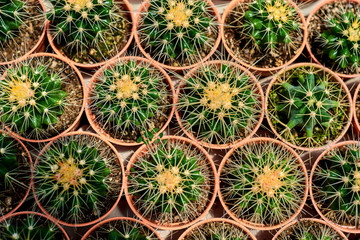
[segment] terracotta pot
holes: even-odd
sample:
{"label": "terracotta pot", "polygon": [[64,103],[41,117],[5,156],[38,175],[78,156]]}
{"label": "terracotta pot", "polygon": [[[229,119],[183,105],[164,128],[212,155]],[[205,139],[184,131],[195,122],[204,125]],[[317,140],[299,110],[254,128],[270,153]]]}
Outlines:
{"label": "terracotta pot", "polygon": [[354,126],[357,132],[360,133],[360,127],[359,120],[357,116],[357,114],[356,107],[359,95],[360,88],[360,84],[359,84],[356,89],[355,92],[353,102],[353,104],[352,108],[353,106],[354,122]]}
{"label": "terracotta pot", "polygon": [[[187,79],[194,75],[199,68],[213,64],[219,65],[223,64],[227,64],[233,67],[241,69],[241,71],[245,72],[255,84],[259,94],[262,103],[261,108],[262,108],[260,118],[259,116],[258,122],[255,126],[250,134],[246,138],[238,140],[234,142],[226,144],[211,144],[197,139],[190,131],[186,130],[182,123],[180,113],[178,109],[176,109],[175,114],[177,121],[179,125],[182,130],[186,135],[188,137],[199,144],[205,147],[215,149],[228,149],[233,147],[240,142],[248,139],[252,137],[257,131],[261,125],[262,121],[264,117],[264,94],[261,86],[257,78],[253,74],[243,67],[233,62],[227,61],[216,60],[214,61],[208,61],[204,63],[198,63],[196,67],[191,70],[186,74],[184,78]],[[180,82],[176,92],[176,99],[175,101],[178,105],[180,91],[186,83],[183,78]]]}
{"label": "terracotta pot", "polygon": [[360,233],[360,228],[353,227],[347,226],[343,226],[336,223],[327,218],[318,207],[316,201],[314,197],[313,184],[313,179],[316,168],[324,156],[332,150],[336,148],[340,148],[344,146],[349,144],[358,143],[357,141],[344,141],[334,145],[327,149],[318,157],[313,166],[310,175],[309,183],[310,189],[310,196],[313,206],[322,219],[324,219],[328,225],[329,225],[338,231],[341,231],[356,234]]}
{"label": "terracotta pot", "polygon": [[87,118],[91,126],[96,132],[109,141],[115,144],[123,146],[137,146],[143,144],[143,142],[138,143],[137,141],[131,142],[126,142],[120,139],[116,139],[102,129],[102,127],[97,123],[95,113],[94,115],[90,108],[91,102],[91,92],[94,87],[94,85],[103,74],[104,71],[109,68],[116,65],[118,62],[123,61],[130,60],[134,60],[139,63],[143,62],[149,66],[153,66],[157,70],[163,75],[167,85],[169,91],[171,91],[172,96],[171,111],[168,117],[168,120],[160,130],[160,131],[155,134],[154,139],[167,128],[173,116],[175,109],[175,98],[174,100],[175,92],[174,87],[171,79],[167,73],[154,62],[152,62],[144,58],[135,56],[129,57],[123,57],[118,59],[114,59],[110,61],[104,66],[95,73],[89,82],[85,96],[86,106],[85,110]]}
{"label": "terracotta pot", "polygon": [[157,232],[151,227],[136,219],[128,217],[117,217],[108,219],[105,220],[100,222],[95,225],[85,233],[85,235],[80,239],[85,240],[94,232],[99,228],[100,228],[107,223],[115,221],[130,221],[143,226],[147,228],[154,233],[154,234],[159,240],[163,240],[162,239],[158,232]]}
{"label": "terracotta pot", "polygon": [[[195,63],[190,65],[178,67],[167,65],[159,62],[155,60],[147,53],[143,47],[142,47],[140,38],[138,33],[139,25],[142,16],[144,12],[146,12],[148,8],[150,5],[150,0],[145,0],[141,5],[136,15],[135,22],[135,24],[134,37],[137,45],[142,54],[151,61],[154,62],[161,67],[166,69],[172,71],[180,72],[194,67],[199,63]],[[197,62],[204,62],[210,58],[216,51],[221,41],[221,38],[220,31],[218,31],[218,36],[212,49],[207,56]],[[217,9],[211,0],[205,0],[210,7],[211,7],[212,14],[217,17],[218,22],[220,22],[220,15]]]}
{"label": "terracotta pot", "polygon": [[341,85],[346,93],[349,104],[352,105],[352,101],[351,94],[345,83],[341,79],[341,78],[329,69],[317,64],[309,63],[298,63],[287,67],[275,75],[269,84],[266,92],[265,99],[265,114],[271,130],[278,138],[290,146],[296,149],[303,151],[316,151],[325,149],[329,146],[341,140],[346,133],[350,126],[353,115],[353,107],[349,105],[349,119],[341,134],[337,138],[331,142],[325,145],[318,147],[310,148],[312,147],[302,147],[291,143],[285,139],[277,132],[275,128],[271,122],[271,117],[268,111],[268,103],[270,91],[272,87],[278,79],[277,78],[285,72],[295,68],[306,66],[321,69],[326,72],[332,75],[334,79]]}
{"label": "terracotta pot", "polygon": [[296,211],[290,218],[283,222],[276,225],[265,225],[248,221],[243,219],[239,219],[231,210],[227,205],[222,195],[220,187],[218,192],[219,198],[222,205],[226,211],[230,216],[232,218],[241,224],[249,228],[263,231],[267,231],[276,229],[284,226],[294,220],[299,214],[302,210],[306,202],[308,194],[308,181],[307,170],[305,165],[300,156],[291,148],[285,144],[278,140],[270,138],[262,137],[257,138],[249,139],[240,143],[229,151],[225,156],[222,161],[219,167],[218,173],[220,178],[219,182],[221,182],[221,174],[224,167],[227,161],[237,149],[244,146],[248,144],[253,144],[255,145],[259,143],[273,143],[277,145],[281,146],[288,151],[294,156],[298,159],[297,161],[301,167],[305,177],[304,191],[304,195],[301,203],[299,207]]}
{"label": "terracotta pot", "polygon": [[200,220],[208,213],[212,206],[215,200],[218,189],[218,177],[215,165],[207,151],[198,144],[188,139],[183,137],[173,136],[166,136],[161,139],[177,142],[181,142],[187,145],[191,145],[192,147],[197,149],[204,155],[211,166],[211,170],[213,175],[214,180],[213,191],[211,198],[206,208],[194,221],[188,222],[181,222],[166,224],[158,224],[156,221],[143,217],[141,212],[137,208],[134,204],[133,200],[133,196],[129,194],[128,187],[128,177],[131,173],[131,169],[138,159],[139,156],[144,154],[144,153],[148,152],[147,145],[142,145],[132,156],[128,163],[125,175],[125,196],[128,203],[131,209],[139,219],[146,224],[151,226],[156,229],[169,230],[176,230],[186,228],[192,225],[196,222]]}
{"label": "terracotta pot", "polygon": [[[80,111],[78,115],[75,119],[73,123],[64,131],[58,135],[50,138],[44,139],[30,139],[23,137],[16,133],[11,131],[9,126],[5,126],[6,130],[10,132],[17,138],[23,141],[34,143],[40,143],[52,141],[60,136],[62,136],[68,132],[74,130],[79,126],[82,114],[84,110],[85,106],[85,102],[84,98],[85,94],[85,86],[84,81],[82,75],[78,69],[70,62],[66,59],[58,55],[47,53],[37,53],[32,55],[31,55],[26,59],[25,60],[34,58],[39,57],[48,57],[55,58],[64,62],[70,66],[74,71],[78,77],[83,90],[83,98]],[[6,76],[6,71],[5,73],[0,79],[1,80],[3,80]],[[19,62],[15,63],[19,65]]]}
{"label": "terracotta pot", "polygon": [[[126,13],[130,14],[130,20],[132,25],[131,29],[131,33],[128,39],[127,38],[127,43],[116,55],[109,59],[104,61],[92,64],[88,64],[78,63],[72,60],[64,54],[55,41],[51,33],[51,24],[49,21],[49,26],[47,29],[46,34],[51,47],[57,55],[61,56],[69,62],[78,67],[84,69],[89,70],[93,70],[98,68],[104,65],[109,61],[111,61],[125,54],[131,43],[133,38],[134,28],[134,17],[133,10],[130,3],[126,0],[116,0],[113,2],[121,2],[123,3],[125,8],[126,8]],[[39,0],[42,1],[44,0]]]}
{"label": "terracotta pot", "polygon": [[[280,229],[274,236],[272,240],[276,240],[280,235],[280,234],[288,228],[300,222],[306,221],[310,221],[315,222],[326,225],[330,227],[332,227],[322,220],[314,218],[302,218],[304,219],[296,220],[290,223],[283,228]],[[336,229],[335,229],[338,234],[344,239],[342,240],[347,240],[347,237],[340,231]]]}
{"label": "terracotta pot", "polygon": [[[340,0],[321,0],[318,5],[315,6],[310,13],[307,18],[308,33],[311,31],[310,26],[310,24],[311,20],[316,13],[323,7],[326,5],[339,1]],[[312,60],[316,63],[325,67],[315,56],[312,52],[311,50],[312,48],[310,42],[309,43],[310,34],[308,34],[308,37],[306,41],[306,48]],[[353,78],[360,77],[360,73],[358,74],[344,74],[334,71],[339,76],[343,78]],[[351,2],[360,4],[360,0],[346,0]]]}
{"label": "terracotta pot", "polygon": [[50,221],[57,226],[67,240],[71,240],[70,239],[67,234],[65,230],[55,221],[54,221],[47,216],[43,214],[36,212],[27,211],[23,211],[21,212],[17,212],[12,214],[8,216],[4,216],[0,217],[0,223],[9,219],[12,217],[14,217],[22,215],[35,215],[44,218],[49,221]]}
{"label": "terracotta pot", "polygon": [[[42,149],[37,158],[34,164],[34,171],[32,171],[32,189],[35,200],[37,204],[43,213],[50,219],[55,222],[57,222],[65,226],[74,227],[83,227],[91,225],[96,223],[102,220],[110,214],[117,206],[119,202],[123,192],[124,188],[124,169],[123,162],[118,152],[114,146],[104,138],[93,133],[89,132],[76,131],[72,132],[66,134],[62,136],[58,136],[50,142],[46,144],[46,146]],[[99,139],[105,143],[116,155],[119,161],[121,168],[121,178],[122,176],[121,185],[121,189],[118,197],[116,201],[107,213],[103,214],[100,218],[93,220],[89,222],[81,223],[75,223],[77,224],[65,222],[52,216],[42,205],[39,200],[36,193],[35,187],[34,176],[34,172],[40,156],[44,153],[46,149],[50,147],[55,141],[62,137],[74,136],[72,135],[85,135],[91,137],[95,137]]]}
{"label": "terracotta pot", "polygon": [[[9,61],[4,62],[0,62],[0,66],[8,65],[18,62],[26,60],[32,54],[37,52],[41,52],[45,51],[46,46],[45,42],[46,38],[46,34],[45,34],[48,28],[48,23],[45,19],[43,30],[38,41],[35,46],[28,51],[25,55],[19,57],[19,58]],[[40,6],[41,4],[41,9],[45,12],[46,9],[45,6],[41,0],[39,0]]]}
{"label": "terracotta pot", "polygon": [[227,44],[225,40],[225,31],[224,27],[226,24],[226,18],[236,6],[239,2],[240,3],[248,2],[250,0],[232,0],[225,10],[222,16],[221,25],[221,35],[223,43],[225,48],[232,58],[233,58],[242,65],[251,71],[262,76],[269,76],[279,71],[283,68],[293,63],[302,53],[304,49],[306,44],[306,40],[308,37],[308,33],[306,25],[306,20],[300,9],[292,0],[288,2],[294,7],[300,18],[303,26],[303,40],[301,45],[297,52],[289,61],[278,67],[264,68],[254,66],[257,64],[249,64],[237,57],[236,57],[234,53]]}
{"label": "terracotta pot", "polygon": [[[20,206],[24,203],[28,196],[31,188],[31,180],[29,183],[25,194],[19,203],[14,209],[2,216],[2,218],[6,218],[11,215],[18,210]],[[31,155],[25,145],[17,138],[10,133],[5,133],[9,135],[9,137],[14,139],[14,140],[18,142],[18,143],[25,152],[27,158],[29,162],[30,171],[33,167],[33,165]],[[0,130],[0,134],[2,134],[5,132],[2,130]],[[1,223],[1,219],[0,217],[0,221]]]}
{"label": "terracotta pot", "polygon": [[213,218],[211,219],[207,219],[199,222],[187,229],[179,238],[179,240],[184,240],[187,235],[197,228],[198,228],[208,223],[215,222],[219,222],[228,223],[240,229],[245,233],[246,233],[248,237],[253,240],[256,240],[256,237],[246,228],[240,224],[232,220],[224,218]]}

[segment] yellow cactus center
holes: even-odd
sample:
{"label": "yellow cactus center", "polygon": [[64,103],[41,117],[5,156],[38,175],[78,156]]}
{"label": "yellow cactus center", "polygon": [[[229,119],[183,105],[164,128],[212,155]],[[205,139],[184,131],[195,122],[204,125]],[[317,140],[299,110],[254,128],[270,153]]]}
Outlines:
{"label": "yellow cactus center", "polygon": [[173,4],[175,5],[170,4],[170,8],[167,13],[166,16],[166,20],[173,22],[174,25],[178,27],[180,26],[187,27],[189,26],[189,22],[188,20],[189,18],[192,14],[192,10],[188,9],[184,3],[180,2],[181,3]]}
{"label": "yellow cactus center", "polygon": [[26,81],[25,82],[20,79],[18,80],[14,80],[10,82],[9,83],[8,87],[9,95],[9,101],[11,102],[15,102],[15,101],[19,103],[19,105],[24,106],[27,100],[33,97],[34,96],[34,92],[31,88],[31,83]]}
{"label": "yellow cactus center", "polygon": [[165,170],[163,171],[157,175],[156,179],[159,185],[161,194],[162,193],[165,193],[169,191],[171,192],[180,184],[182,179],[178,172],[173,170]]}
{"label": "yellow cactus center", "polygon": [[134,80],[128,75],[124,75],[119,79],[118,80],[116,84],[117,92],[117,97],[118,99],[129,98],[133,96],[133,94],[137,92],[138,90],[138,86]]}
{"label": "yellow cactus center", "polygon": [[356,42],[360,41],[360,24],[359,20],[355,20],[351,25],[351,27],[347,30],[345,35],[347,35],[349,41]]}
{"label": "yellow cactus center", "polygon": [[58,183],[69,186],[69,185],[76,186],[79,184],[79,180],[82,176],[83,174],[82,170],[78,168],[77,164],[75,164],[73,160],[69,160],[66,162],[62,162],[58,164],[60,166],[56,169],[56,173],[55,176],[54,176]]}
{"label": "yellow cactus center", "polygon": [[72,6],[75,11],[79,12],[84,9],[87,8],[92,8],[93,4],[92,0],[66,0],[66,2]]}
{"label": "yellow cactus center", "polygon": [[268,4],[266,7],[266,9],[269,14],[269,18],[274,20],[278,22],[284,22],[288,21],[289,17],[290,15],[291,17],[291,10],[286,2],[285,2],[281,0],[277,0],[272,4]]}
{"label": "yellow cactus center", "polygon": [[284,172],[282,170],[278,169],[270,169],[269,167],[265,167],[262,173],[257,176],[256,183],[257,181],[256,191],[260,191],[266,194],[271,197],[275,195],[276,191],[284,185],[282,184],[284,184],[282,180],[285,176]]}
{"label": "yellow cactus center", "polygon": [[230,85],[226,83],[222,83],[216,84],[212,82],[208,84],[208,85],[204,90],[204,96],[203,100],[210,109],[218,109],[222,107],[226,109],[227,109],[231,108],[232,100],[233,96],[236,95],[237,91],[234,91],[234,89],[230,87]]}

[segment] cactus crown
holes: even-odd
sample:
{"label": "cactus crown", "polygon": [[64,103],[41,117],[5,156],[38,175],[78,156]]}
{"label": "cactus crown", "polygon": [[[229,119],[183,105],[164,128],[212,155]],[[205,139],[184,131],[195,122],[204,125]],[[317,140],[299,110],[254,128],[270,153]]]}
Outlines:
{"label": "cactus crown", "polygon": [[237,218],[241,218],[256,224],[261,224],[271,226],[280,224],[290,218],[299,209],[304,197],[304,187],[306,179],[306,175],[303,171],[302,166],[297,156],[292,153],[289,149],[272,141],[255,140],[236,149],[234,153],[227,159],[220,176],[221,183],[220,190],[225,203]]}
{"label": "cactus crown", "polygon": [[360,166],[359,162],[360,154],[360,142],[351,142],[343,146],[332,149],[325,154],[319,162],[314,172],[313,181],[313,193],[321,212],[330,220],[342,226],[353,226],[359,228],[360,217],[359,219],[360,211],[359,207],[360,203]]}
{"label": "cactus crown", "polygon": [[262,113],[262,95],[255,81],[245,72],[235,65],[230,62],[214,63],[216,62],[207,62],[187,78],[183,79],[184,84],[180,87],[179,100],[177,107],[180,114],[181,122],[185,130],[190,132],[197,138],[207,144],[228,144],[245,137],[252,133]]}
{"label": "cactus crown", "polygon": [[350,105],[347,94],[339,82],[337,82],[331,74],[321,69],[317,69],[313,67],[304,66],[291,69],[278,76],[276,81],[270,90],[269,95],[268,103],[271,122],[280,135],[285,139],[296,146],[307,147],[319,147],[336,138],[340,135],[348,119],[348,114]]}
{"label": "cactus crown", "polygon": [[50,0],[52,7],[47,16],[53,26],[53,35],[56,41],[63,47],[62,49],[68,56],[73,58],[74,61],[79,62],[85,61],[82,57],[86,54],[90,56],[91,60],[86,63],[99,62],[111,56],[114,48],[119,48],[126,37],[126,31],[130,24],[120,6],[112,0]]}
{"label": "cactus crown", "polygon": [[15,240],[26,239],[40,239],[55,240],[59,239],[60,240],[65,239],[64,235],[63,235],[58,227],[52,222],[44,218],[37,215],[31,214],[14,216],[0,223],[0,230],[1,234],[0,239],[4,240],[9,239]]}
{"label": "cactus crown", "polygon": [[[206,205],[210,186],[212,180],[208,165],[205,156],[191,145],[183,143],[177,140],[163,139],[156,144],[149,145],[145,154],[138,156],[137,160],[132,167],[128,178],[129,186],[129,194],[134,196],[134,204],[145,218],[156,219],[160,224],[169,223],[188,221],[195,219],[201,211],[196,207],[201,207],[199,203]],[[174,215],[178,215],[178,219],[174,219]]]}
{"label": "cactus crown", "polygon": [[40,203],[51,215],[56,217],[63,221],[79,223],[83,222],[85,218],[98,218],[103,213],[107,198],[117,197],[116,193],[120,191],[112,188],[117,187],[111,182],[111,178],[119,178],[118,174],[122,172],[115,154],[96,137],[84,135],[73,135],[60,138],[47,147],[39,157],[34,171],[35,187],[35,193]]}
{"label": "cactus crown", "polygon": [[216,18],[213,14],[212,6],[209,6],[206,0],[157,0],[153,1],[148,1],[149,6],[146,12],[142,13],[138,29],[141,44],[145,51],[149,53],[154,60],[168,65],[177,66],[190,65],[196,63],[202,58],[210,52],[213,46],[219,33],[216,24]]}
{"label": "cactus crown", "polygon": [[26,12],[24,10],[25,6],[25,2],[18,0],[0,0],[0,23],[1,21],[0,30],[0,45],[7,40],[13,38],[14,35],[18,32],[19,28],[23,23],[23,21],[27,16]]}
{"label": "cactus crown", "polygon": [[129,141],[135,141],[142,142],[144,137],[152,138],[153,134],[159,131],[164,125],[170,109],[170,94],[165,83],[165,76],[157,69],[147,62],[143,61],[138,62],[132,59],[126,59],[117,61],[115,65],[110,67],[104,71],[102,75],[95,80],[94,85],[91,90],[91,103],[89,107],[96,117],[96,122],[101,125],[103,129],[114,138]]}

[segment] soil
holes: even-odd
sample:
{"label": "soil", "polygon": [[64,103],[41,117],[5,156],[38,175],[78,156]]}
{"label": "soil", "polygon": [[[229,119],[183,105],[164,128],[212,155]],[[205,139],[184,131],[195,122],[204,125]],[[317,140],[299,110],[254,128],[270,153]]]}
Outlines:
{"label": "soil", "polygon": [[17,174],[14,177],[18,183],[12,181],[13,187],[8,189],[1,189],[0,196],[0,203],[1,215],[5,215],[10,212],[20,204],[29,188],[30,182],[30,176],[29,178],[30,171],[30,167],[28,155],[24,148],[16,141],[18,140],[13,139],[14,142],[16,142],[17,153],[19,153],[17,156],[17,161],[19,166],[16,170]]}
{"label": "soil", "polygon": [[359,4],[353,3],[349,3],[345,4],[344,0],[336,1],[330,4],[327,4],[314,14],[310,21],[308,28],[309,30],[309,41],[311,50],[314,55],[319,62],[323,65],[339,73],[344,74],[359,74],[360,68],[354,70],[350,67],[344,69],[340,68],[337,64],[334,64],[327,54],[324,54],[322,50],[324,47],[320,40],[321,34],[328,29],[326,22],[323,21],[329,18],[329,16],[337,16],[341,14],[345,11],[350,11],[354,13],[357,12],[354,10],[359,8]]}
{"label": "soil", "polygon": [[[282,43],[277,43],[277,55],[268,53],[270,52],[261,51],[252,44],[251,40],[244,37],[242,32],[239,32],[237,28],[242,27],[245,22],[244,18],[239,16],[243,16],[245,12],[249,9],[249,4],[238,4],[228,15],[225,20],[224,29],[224,39],[227,45],[231,50],[234,56],[247,64],[255,67],[269,69],[269,68],[280,67],[285,64],[293,58],[297,53],[302,44],[303,40],[303,31],[297,32],[292,31],[290,34],[291,39],[293,39],[294,47],[290,48],[286,45]],[[301,22],[299,15],[297,21]]]}
{"label": "soil", "polygon": [[[96,45],[92,45],[88,47],[80,49],[82,51],[78,51],[69,47],[66,47],[67,43],[63,41],[58,44],[58,48],[62,53],[73,61],[77,63],[84,64],[94,64],[108,60],[115,56],[124,48],[128,41],[131,35],[132,27],[132,21],[131,16],[127,7],[124,3],[119,1],[114,1],[114,4],[117,4],[116,10],[118,15],[120,15],[113,26],[113,28],[118,30],[116,31],[108,29],[104,34],[105,36],[105,41]],[[57,43],[57,40],[54,39],[54,42]],[[124,20],[120,20],[123,18]]]}
{"label": "soil", "polygon": [[[186,224],[194,220],[202,214],[205,210],[209,202],[210,202],[211,196],[214,190],[214,182],[212,170],[210,164],[207,159],[202,152],[193,146],[186,143],[182,143],[177,140],[168,140],[165,146],[169,146],[177,145],[177,146],[181,143],[182,150],[185,152],[189,152],[189,156],[196,156],[198,160],[197,161],[198,168],[204,178],[204,182],[200,185],[201,190],[201,194],[196,202],[191,202],[192,206],[191,213],[187,212],[181,212],[174,216],[169,213],[164,213],[160,211],[156,212],[152,210],[153,214],[145,214],[141,213],[143,217],[156,224],[164,226],[168,226],[180,224]],[[150,155],[145,153],[149,150],[145,150],[139,157],[138,155],[137,162],[141,156],[142,161],[150,161]],[[137,195],[132,195],[133,198],[132,203],[136,209],[138,209],[143,206],[138,206],[134,203],[142,197]],[[139,170],[135,167],[135,174]],[[139,200],[137,204],[141,204]]]}
{"label": "soil", "polygon": [[24,20],[24,24],[19,28],[19,31],[13,39],[9,40],[4,43],[0,43],[0,62],[12,61],[24,55],[35,47],[36,44],[38,43],[43,32],[45,20],[45,16],[38,0],[26,0],[27,6],[25,9],[27,16]]}

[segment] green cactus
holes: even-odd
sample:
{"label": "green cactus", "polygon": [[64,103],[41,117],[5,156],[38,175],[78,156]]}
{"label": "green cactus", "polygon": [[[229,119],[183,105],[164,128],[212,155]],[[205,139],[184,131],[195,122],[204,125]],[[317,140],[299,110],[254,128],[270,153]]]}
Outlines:
{"label": "green cactus", "polygon": [[144,217],[150,219],[155,219],[160,225],[165,224],[172,224],[177,221],[181,222],[193,220],[200,215],[203,209],[199,209],[199,202],[206,202],[209,195],[212,182],[212,177],[209,169],[211,169],[204,155],[197,149],[188,143],[184,143],[179,140],[167,139],[161,139],[156,143],[149,145],[143,155],[140,155],[132,167],[128,179],[129,184],[128,188],[129,194],[133,196],[135,206]]}
{"label": "green cactus", "polygon": [[23,20],[25,20],[27,16],[27,14],[25,10],[25,7],[26,1],[16,0],[0,0],[0,45],[8,40],[13,38],[18,32],[20,27],[24,23]]}
{"label": "green cactus", "polygon": [[162,63],[176,67],[194,64],[198,62],[210,52],[214,45],[219,33],[218,29],[216,16],[213,13],[212,6],[210,6],[206,0],[157,0],[153,1],[148,1],[150,5],[147,10],[140,17],[138,29],[141,45],[148,54],[155,60]]}
{"label": "green cactus", "polygon": [[220,181],[221,179],[220,191],[226,205],[233,213],[237,218],[245,220],[255,224],[260,224],[264,226],[272,226],[281,224],[295,214],[299,209],[306,194],[305,192],[306,174],[303,168],[305,167],[298,157],[286,147],[271,139],[264,140],[260,139],[256,139],[236,149],[234,153],[227,159],[223,168],[220,173]]}
{"label": "green cactus", "polygon": [[359,206],[360,202],[360,166],[359,162],[360,154],[360,143],[353,141],[341,146],[337,146],[333,149],[329,150],[321,159],[315,169],[313,179],[313,190],[314,198],[321,212],[330,220],[342,226],[350,226],[359,229],[360,217],[360,210]]}
{"label": "green cactus", "polygon": [[329,73],[315,67],[303,66],[291,69],[278,76],[277,80],[269,91],[268,108],[270,119],[276,131],[285,139],[296,146],[307,147],[320,147],[331,141],[336,139],[342,132],[346,123],[347,123],[350,105],[347,94],[341,84]]}
{"label": "green cactus", "polygon": [[65,236],[57,226],[52,222],[43,217],[33,214],[28,214],[24,213],[24,214],[13,216],[6,220],[0,223],[0,240],[10,240],[35,239],[58,240],[65,240]]}
{"label": "green cactus", "polygon": [[119,3],[109,0],[49,0],[52,6],[50,11],[48,12],[47,17],[51,22],[54,40],[59,44],[66,55],[76,62],[85,63],[89,63],[100,62],[112,57],[128,38],[127,34],[130,29],[129,15],[124,12],[123,6],[119,6]]}
{"label": "green cactus", "polygon": [[179,101],[177,108],[180,114],[180,120],[185,130],[188,131],[201,141],[210,145],[215,144],[230,144],[252,134],[262,115],[263,96],[259,85],[250,77],[249,73],[243,71],[233,63],[224,61],[220,63],[216,62],[207,62],[202,66],[192,75],[187,78],[183,79],[184,85],[180,87]]}
{"label": "green cactus", "polygon": [[114,198],[120,189],[114,190],[114,185],[111,181],[112,177],[121,178],[117,175],[114,176],[114,172],[121,173],[121,169],[116,156],[109,147],[104,145],[97,137],[84,135],[71,135],[60,138],[44,149],[44,151],[40,156],[34,170],[35,188],[35,193],[40,203],[48,213],[64,222],[81,223],[92,218],[97,218],[104,214],[103,210],[106,205],[111,203],[106,202],[107,198]]}
{"label": "green cactus", "polygon": [[163,126],[167,120],[171,107],[171,94],[166,85],[166,76],[156,68],[148,62],[143,60],[136,60],[129,58],[123,58],[107,69],[94,81],[94,85],[90,91],[90,101],[89,108],[95,116],[95,120],[111,137],[125,141],[133,142],[135,141],[140,142],[148,138],[153,138],[154,133],[158,132]]}

